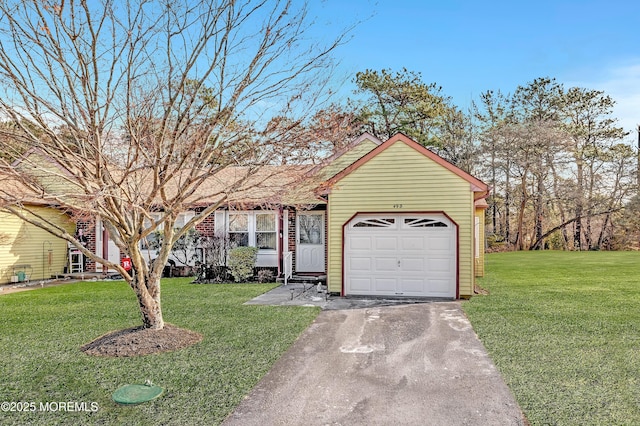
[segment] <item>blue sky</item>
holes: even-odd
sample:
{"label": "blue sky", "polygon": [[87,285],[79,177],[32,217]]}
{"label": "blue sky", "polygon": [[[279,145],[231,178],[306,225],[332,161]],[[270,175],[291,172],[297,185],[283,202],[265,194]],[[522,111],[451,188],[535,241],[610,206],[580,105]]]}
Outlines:
{"label": "blue sky", "polygon": [[[389,0],[311,0],[310,15],[317,17],[317,37],[327,37],[353,22],[361,21],[353,31],[351,40],[335,52],[340,62],[339,72],[351,80],[358,70],[389,68],[395,70],[407,69],[421,73],[426,83],[434,82],[443,87],[443,93],[452,97],[455,104],[465,108],[484,91],[491,89],[508,93],[538,77],[554,77],[567,87],[577,86],[605,91],[618,102],[614,114],[626,130],[633,130],[640,121],[640,2],[631,0],[553,1]],[[347,82],[340,93],[350,95],[354,85]]]}

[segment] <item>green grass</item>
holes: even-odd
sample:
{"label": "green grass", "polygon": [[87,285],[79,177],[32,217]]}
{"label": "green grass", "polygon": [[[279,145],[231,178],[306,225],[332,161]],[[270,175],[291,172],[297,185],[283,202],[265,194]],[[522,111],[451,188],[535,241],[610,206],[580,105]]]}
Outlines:
{"label": "green grass", "polygon": [[511,389],[529,421],[534,425],[640,425],[640,253],[628,252],[518,252],[487,255],[487,275],[480,283],[491,295],[475,297],[462,305],[477,333]]}
{"label": "green grass", "polygon": [[[224,419],[318,314],[318,308],[298,307],[246,306],[242,303],[270,289],[274,285],[190,285],[188,279],[169,279],[163,281],[163,309],[166,322],[204,334],[203,342],[176,352],[130,358],[104,358],[87,356],[79,350],[80,346],[107,332],[141,324],[134,294],[123,282],[78,283],[0,296],[0,401],[34,402],[38,409],[41,402],[96,402],[100,408],[95,412],[0,412],[0,424],[92,424],[165,425],[218,424]],[[111,400],[112,393],[123,384],[144,383],[147,379],[165,389],[164,395],[157,400],[136,406],[119,406]]]}

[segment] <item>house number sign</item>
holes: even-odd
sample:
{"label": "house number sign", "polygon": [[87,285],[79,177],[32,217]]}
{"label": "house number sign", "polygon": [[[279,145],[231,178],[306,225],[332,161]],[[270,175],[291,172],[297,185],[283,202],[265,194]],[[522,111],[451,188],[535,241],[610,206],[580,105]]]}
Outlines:
{"label": "house number sign", "polygon": [[398,209],[403,207],[403,204],[394,204],[393,207],[394,209]]}

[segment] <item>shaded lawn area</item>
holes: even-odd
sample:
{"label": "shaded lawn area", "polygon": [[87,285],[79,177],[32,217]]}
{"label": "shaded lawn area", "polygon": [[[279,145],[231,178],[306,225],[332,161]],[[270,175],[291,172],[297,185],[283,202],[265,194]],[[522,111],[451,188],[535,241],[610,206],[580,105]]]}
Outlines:
{"label": "shaded lawn area", "polygon": [[[33,402],[39,410],[40,403],[58,402],[97,403],[100,408],[94,412],[39,412],[0,412],[0,424],[165,424],[169,425],[216,424],[221,422],[319,313],[319,308],[298,307],[242,306],[244,302],[274,287],[261,284],[219,285],[191,285],[188,279],[163,279],[163,308],[166,322],[204,334],[203,342],[176,352],[129,358],[92,357],[80,352],[80,346],[110,331],[141,325],[135,295],[124,282],[96,282],[71,284],[0,296],[0,401]],[[159,399],[137,406],[120,406],[111,400],[112,393],[123,384],[144,383],[148,379],[166,390]]]}
{"label": "shaded lawn area", "polygon": [[513,252],[487,255],[486,277],[478,283],[490,291],[490,295],[475,297],[462,305],[477,333],[517,399],[531,425],[624,425],[640,424],[640,253],[628,252]]}

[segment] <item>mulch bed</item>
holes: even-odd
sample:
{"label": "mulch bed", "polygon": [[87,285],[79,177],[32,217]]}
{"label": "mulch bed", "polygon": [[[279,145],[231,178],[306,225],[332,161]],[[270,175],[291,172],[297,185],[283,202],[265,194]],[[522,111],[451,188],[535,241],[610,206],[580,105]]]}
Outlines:
{"label": "mulch bed", "polygon": [[160,330],[146,329],[141,326],[122,330],[114,331],[106,334],[87,344],[83,345],[80,349],[88,355],[112,357],[128,357],[152,354],[178,350],[192,345],[201,341],[203,336],[198,333],[185,329],[180,328],[166,323],[164,328]]}

